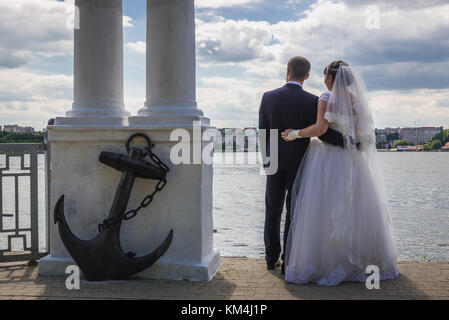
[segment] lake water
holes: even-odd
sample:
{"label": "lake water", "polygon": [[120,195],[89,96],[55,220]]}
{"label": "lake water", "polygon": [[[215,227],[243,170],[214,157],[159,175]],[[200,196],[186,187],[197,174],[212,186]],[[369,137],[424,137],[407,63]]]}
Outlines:
{"label": "lake water", "polygon": [[[394,234],[398,248],[400,260],[442,260],[449,260],[449,153],[401,153],[388,152],[379,154],[390,204],[394,228]],[[263,241],[265,177],[260,175],[258,165],[230,164],[235,162],[234,157],[240,159],[240,163],[244,162],[241,158],[247,156],[255,160],[256,154],[232,153],[217,153],[214,168],[214,226],[217,231],[214,235],[214,244],[223,256],[243,256],[260,258],[264,256],[264,245]],[[40,247],[45,248],[45,206],[44,183],[44,158],[39,156],[39,224]],[[24,177],[19,179],[19,215],[22,228],[30,225],[26,209],[29,205],[29,199],[23,196],[29,187],[29,178]],[[14,211],[14,191],[11,178],[4,178],[2,184],[3,194],[2,201],[4,213]],[[5,248],[6,234],[0,234],[0,250]],[[12,225],[14,218],[3,217],[4,226]],[[0,167],[4,166],[4,156],[0,156]],[[21,243],[13,243],[16,249],[20,249]]]}
{"label": "lake water", "polygon": [[[421,260],[425,258],[431,260],[449,260],[449,153],[412,153],[386,152],[379,154],[390,205],[395,237],[399,253],[399,260]],[[264,197],[266,177],[260,176],[258,167],[254,165],[232,165],[216,164],[214,174],[214,222],[217,229],[215,236],[215,246],[225,256],[237,256],[264,257],[263,231],[264,221]],[[225,158],[232,158],[234,154],[226,153]]]}

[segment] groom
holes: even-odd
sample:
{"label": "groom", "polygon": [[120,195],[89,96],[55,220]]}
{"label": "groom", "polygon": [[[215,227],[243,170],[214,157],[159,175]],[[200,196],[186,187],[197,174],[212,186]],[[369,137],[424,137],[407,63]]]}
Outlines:
{"label": "groom", "polygon": [[[310,77],[311,63],[304,57],[292,57],[288,63],[287,70],[287,84],[281,88],[265,93],[262,100],[259,113],[259,129],[267,129],[266,144],[262,143],[261,153],[269,158],[270,150],[263,146],[270,146],[268,130],[274,129],[278,130],[278,171],[273,175],[267,176],[265,204],[266,202],[266,209],[264,235],[267,269],[274,270],[279,264],[279,257],[281,253],[280,234],[280,223],[286,195],[287,193],[286,204],[287,212],[283,236],[284,246],[281,260],[285,260],[285,249],[291,219],[290,214],[291,197],[292,187],[299,167],[310,143],[310,139],[300,139],[290,142],[284,142],[280,133],[290,128],[299,129],[306,128],[316,122],[318,102],[318,97],[307,92],[303,88],[304,81]],[[320,139],[331,144],[343,146],[343,136],[330,128]],[[283,274],[285,266],[283,262],[281,268]]]}

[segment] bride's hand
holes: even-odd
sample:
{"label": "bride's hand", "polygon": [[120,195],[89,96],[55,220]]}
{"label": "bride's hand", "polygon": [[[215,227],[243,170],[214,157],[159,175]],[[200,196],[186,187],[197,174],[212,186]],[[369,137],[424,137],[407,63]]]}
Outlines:
{"label": "bride's hand", "polygon": [[287,138],[289,134],[293,131],[295,130],[293,129],[287,129],[287,130],[281,133],[282,138],[286,141],[289,142],[294,140],[291,140]]}

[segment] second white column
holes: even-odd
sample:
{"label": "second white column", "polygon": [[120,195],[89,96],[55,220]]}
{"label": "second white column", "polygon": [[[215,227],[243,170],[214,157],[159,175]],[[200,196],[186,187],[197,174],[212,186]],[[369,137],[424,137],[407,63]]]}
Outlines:
{"label": "second white column", "polygon": [[202,117],[203,113],[197,108],[196,97],[196,65],[194,0],[147,0],[147,50],[146,101],[144,108],[138,111],[138,117],[131,117],[129,121],[130,125],[137,124],[159,124],[188,125],[192,126],[192,122],[200,120],[207,125],[209,121]]}

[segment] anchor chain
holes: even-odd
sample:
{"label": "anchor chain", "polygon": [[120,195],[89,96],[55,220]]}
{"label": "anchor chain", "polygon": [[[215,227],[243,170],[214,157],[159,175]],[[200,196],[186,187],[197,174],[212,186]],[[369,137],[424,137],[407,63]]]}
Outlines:
{"label": "anchor chain", "polygon": [[[165,187],[168,179],[164,178],[159,180],[153,192],[144,198],[141,202],[139,207],[135,209],[129,211],[125,213],[117,218],[113,219],[105,219],[98,227],[100,233],[109,227],[119,222],[124,221],[128,221],[132,219],[138,215],[141,210],[147,207],[151,204],[154,199],[154,197],[157,193],[162,191]],[[143,158],[149,156],[153,163],[162,170],[166,173],[168,173],[169,169],[167,165],[155,154],[151,151],[150,146],[142,150]],[[130,148],[127,144],[127,151]]]}

